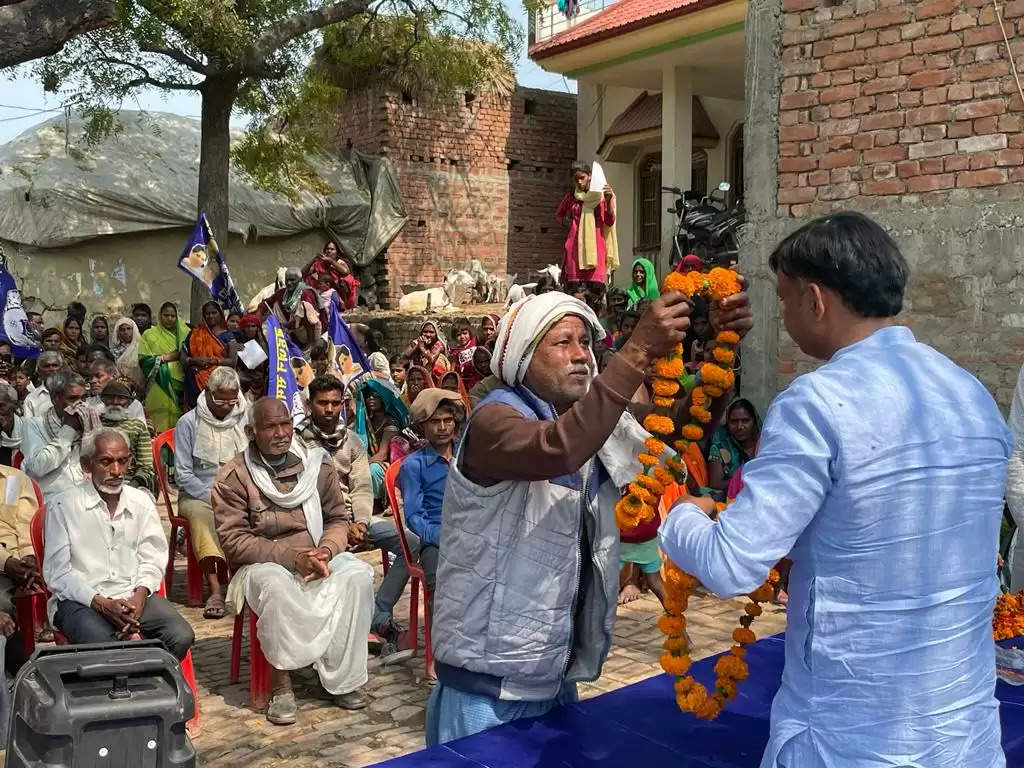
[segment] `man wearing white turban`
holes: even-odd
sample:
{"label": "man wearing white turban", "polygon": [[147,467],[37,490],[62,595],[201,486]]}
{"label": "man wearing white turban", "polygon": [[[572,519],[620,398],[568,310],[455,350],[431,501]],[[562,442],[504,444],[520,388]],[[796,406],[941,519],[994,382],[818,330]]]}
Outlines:
{"label": "man wearing white turban", "polygon": [[[450,466],[445,492],[432,635],[438,682],[427,708],[426,743],[442,743],[520,718],[540,715],[576,697],[576,681],[597,679],[610,646],[618,592],[618,539],[613,510],[620,490],[639,467],[634,458],[646,434],[626,410],[650,363],[680,342],[689,326],[689,305],[678,293],[660,297],[641,319],[631,338],[597,378],[592,342],[606,334],[595,314],[582,301],[554,292],[519,300],[499,323],[491,370],[501,382],[474,410]],[[753,325],[746,295],[738,293],[716,312],[717,327],[744,333]]]}

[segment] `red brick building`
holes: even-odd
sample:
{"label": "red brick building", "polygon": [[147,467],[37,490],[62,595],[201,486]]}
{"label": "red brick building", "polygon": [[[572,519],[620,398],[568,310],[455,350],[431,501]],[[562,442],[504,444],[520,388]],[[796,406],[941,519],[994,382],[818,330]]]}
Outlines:
{"label": "red brick building", "polygon": [[338,120],[334,140],[341,146],[350,141],[354,147],[387,156],[395,167],[410,221],[389,249],[386,259],[388,298],[393,305],[402,292],[439,283],[450,268],[467,268],[471,259],[479,259],[487,271],[521,276],[551,263],[560,263],[565,231],[553,220],[556,206],[569,187],[568,167],[576,157],[576,96],[519,87],[509,99],[489,93],[467,93],[441,99],[396,92],[366,91],[351,95]]}

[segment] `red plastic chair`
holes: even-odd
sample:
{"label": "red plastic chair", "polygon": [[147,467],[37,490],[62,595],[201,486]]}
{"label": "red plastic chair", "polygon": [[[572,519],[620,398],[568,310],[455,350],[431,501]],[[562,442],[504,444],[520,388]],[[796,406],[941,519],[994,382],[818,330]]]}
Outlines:
{"label": "red plastic chair", "polygon": [[249,660],[250,682],[250,706],[259,712],[265,709],[269,701],[270,689],[270,666],[262,652],[257,630],[259,616],[244,604],[235,618],[231,647],[229,679],[232,684],[237,683],[240,673],[242,639],[244,631],[244,622],[245,612],[249,613],[249,635],[250,639]]}
{"label": "red plastic chair", "polygon": [[163,497],[171,527],[169,541],[169,557],[165,575],[165,580],[168,590],[173,589],[175,555],[178,529],[182,529],[185,533],[187,566],[186,575],[186,603],[189,607],[202,605],[203,587],[203,575],[192,546],[188,519],[175,515],[170,499],[166,468],[162,460],[163,449],[167,448],[173,458],[174,452],[174,438],[175,430],[173,426],[156,437],[152,444],[153,460],[161,493]]}
{"label": "red plastic chair", "polygon": [[[199,736],[200,728],[200,702],[197,691],[193,661],[190,649],[180,663],[181,671],[193,694],[195,702],[195,716],[186,724],[191,737]],[[44,526],[45,504],[36,513],[30,522],[30,535],[34,552],[38,562],[42,564],[44,556]],[[55,629],[54,634],[54,642],[58,645],[67,645],[71,643],[67,637]],[[166,597],[165,585],[161,583],[157,594]],[[44,594],[49,595],[48,589]]]}
{"label": "red plastic chair", "polygon": [[431,639],[430,593],[422,566],[417,562],[413,561],[405,533],[405,528],[401,510],[397,497],[396,486],[398,475],[403,460],[390,464],[385,476],[385,488],[398,532],[403,556],[410,578],[409,640],[414,651],[418,651],[419,588],[422,584],[424,616],[424,630],[425,658],[427,670],[431,667],[433,662]]}
{"label": "red plastic chair", "polygon": [[16,469],[21,469],[24,457],[22,452],[19,450],[15,450],[12,454],[11,466]]}

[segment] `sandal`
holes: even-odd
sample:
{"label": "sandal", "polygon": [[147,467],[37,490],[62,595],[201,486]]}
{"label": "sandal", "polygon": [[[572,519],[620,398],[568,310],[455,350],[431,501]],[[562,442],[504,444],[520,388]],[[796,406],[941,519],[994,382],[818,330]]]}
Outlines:
{"label": "sandal", "polygon": [[226,606],[223,596],[212,595],[207,601],[203,613],[203,617],[207,619],[219,619],[224,618],[226,611]]}

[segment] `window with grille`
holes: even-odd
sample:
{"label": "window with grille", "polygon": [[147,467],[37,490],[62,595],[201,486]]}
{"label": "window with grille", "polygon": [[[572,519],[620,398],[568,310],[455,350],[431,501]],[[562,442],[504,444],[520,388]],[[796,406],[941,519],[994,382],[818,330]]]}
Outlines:
{"label": "window with grille", "polygon": [[661,235],[662,194],[660,189],[662,176],[661,169],[661,153],[653,153],[644,157],[638,167],[637,187],[638,191],[636,249],[653,249],[660,247]]}

